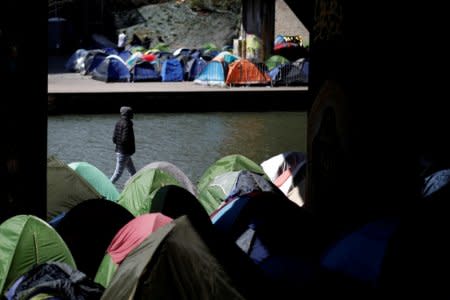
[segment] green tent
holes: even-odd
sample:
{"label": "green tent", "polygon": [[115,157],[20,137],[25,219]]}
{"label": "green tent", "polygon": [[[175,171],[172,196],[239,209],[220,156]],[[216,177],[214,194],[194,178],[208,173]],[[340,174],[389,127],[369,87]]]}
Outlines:
{"label": "green tent", "polygon": [[290,62],[288,59],[280,55],[273,55],[267,59],[265,63],[269,71],[276,67]]}
{"label": "green tent", "polygon": [[155,169],[147,168],[138,171],[126,184],[124,189],[119,196],[118,203],[130,211],[134,216],[138,216],[150,212],[152,200],[159,188],[160,188],[166,185],[173,185],[182,186],[175,178],[166,172],[160,169]]}
{"label": "green tent", "polygon": [[215,187],[211,191],[210,186],[217,176],[223,175],[228,172],[246,170],[254,173],[263,175],[265,179],[268,179],[261,166],[244,156],[239,154],[232,154],[224,157],[218,160],[207,169],[200,178],[197,186],[199,200],[210,215],[220,204],[217,200],[219,195],[225,193],[217,190],[218,194],[216,196]]}
{"label": "green tent", "polygon": [[235,286],[232,280],[223,267],[213,254],[208,246],[192,225],[186,216],[183,216],[160,228],[145,239],[140,245],[127,255],[125,259],[120,265],[101,299],[157,299],[244,299]]}
{"label": "green tent", "polygon": [[117,201],[118,197],[119,197],[119,193],[114,184],[110,180],[103,172],[93,165],[87,162],[71,162],[68,166],[81,176],[87,181],[102,195],[108,200]]}
{"label": "green tent", "polygon": [[79,203],[86,200],[102,198],[102,195],[88,182],[65,163],[61,161],[54,156],[52,156],[47,159],[47,221],[51,220],[62,213],[66,212]]}
{"label": "green tent", "polygon": [[50,261],[65,262],[76,270],[76,264],[67,246],[54,228],[39,218],[31,215],[17,215],[7,220],[0,225],[0,292],[3,294],[11,284],[23,274],[31,269],[34,265]]}

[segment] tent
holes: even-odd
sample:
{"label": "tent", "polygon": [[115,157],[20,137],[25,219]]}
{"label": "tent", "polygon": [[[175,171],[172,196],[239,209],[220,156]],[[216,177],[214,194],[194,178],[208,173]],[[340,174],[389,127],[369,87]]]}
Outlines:
{"label": "tent", "polygon": [[259,174],[265,175],[264,171],[261,166],[260,166],[253,161],[246,157],[240,154],[232,154],[223,157],[219,159],[208,167],[204,172],[198,181],[197,187],[199,192],[205,188],[215,177],[226,172],[232,171],[247,170],[254,173]]}
{"label": "tent", "polygon": [[139,63],[134,64],[131,70],[131,74],[132,80],[133,82],[154,81],[161,81],[161,77],[160,73],[157,69],[155,64],[148,62],[144,61]]}
{"label": "tent", "polygon": [[202,227],[206,227],[211,224],[211,222],[208,214],[198,199],[191,193],[183,187],[172,185],[168,185],[159,189],[155,195],[150,212],[159,212],[173,219],[180,217],[183,215],[187,215],[192,223]]}
{"label": "tent", "polygon": [[122,59],[122,58],[116,55],[110,55],[103,60],[100,65],[93,70],[92,74],[92,78],[98,80],[106,82],[129,82],[131,78],[129,69],[126,63]]}
{"label": "tent", "polygon": [[272,80],[272,84],[275,86],[279,86],[284,85],[288,86],[301,85],[307,85],[309,81],[309,60],[301,59],[294,62],[278,66],[271,70],[269,74]]}
{"label": "tent", "polygon": [[96,198],[101,198],[102,196],[91,184],[66,164],[58,159],[54,156],[50,156],[47,160],[47,221],[51,220],[62,213],[67,211],[78,204],[86,200]]}
{"label": "tent", "polygon": [[203,70],[206,67],[207,63],[203,58],[199,57],[193,57],[188,60],[184,66],[184,79],[188,81],[193,81]]}
{"label": "tent", "polygon": [[79,270],[91,278],[94,278],[100,264],[107,248],[117,231],[134,218],[134,216],[121,206],[114,202],[103,199],[90,199],[79,204],[66,213],[62,219],[55,225],[55,229],[66,243],[72,254]]}
{"label": "tent", "polygon": [[161,77],[163,82],[170,82],[183,81],[184,77],[183,65],[182,65],[181,61],[175,58],[165,60],[162,64],[161,73]]}
{"label": "tent", "polygon": [[160,213],[148,213],[139,216],[133,219],[122,227],[116,234],[112,240],[106,251],[106,253],[98,269],[95,277],[95,281],[107,287],[119,265],[131,251],[140,245],[145,238],[161,227],[171,222],[172,219]]}
{"label": "tent", "polygon": [[133,176],[139,176],[140,173],[150,169],[159,169],[165,172],[170,175],[180,183],[182,187],[189,191],[192,195],[196,196],[196,187],[191,181],[185,174],[184,172],[175,165],[169,162],[165,161],[157,161],[150,163],[143,167],[134,175],[128,179],[125,183],[126,186],[129,182],[133,180]]}
{"label": "tent", "polygon": [[261,165],[265,172],[273,183],[290,199],[301,206],[304,204],[304,184],[306,173],[306,156],[304,153],[296,151],[289,151],[274,156],[262,162]]}
{"label": "tent", "polygon": [[202,192],[199,196],[203,204],[203,205],[217,209],[225,201],[231,198],[249,194],[256,191],[274,191],[278,189],[268,180],[262,176],[245,170],[241,170],[239,171],[234,171],[226,172],[220,175],[216,176]]}
{"label": "tent", "polygon": [[115,186],[103,172],[93,165],[87,162],[72,162],[67,165],[88,182],[104,197],[109,200],[117,201],[119,194]]}
{"label": "tent", "polygon": [[262,269],[266,276],[278,284],[286,294],[296,293],[305,287],[310,286],[317,278],[317,266],[319,262],[318,251],[319,246],[315,223],[311,214],[293,203],[280,192],[255,192],[234,199],[219,209],[211,218],[216,230],[220,232],[236,243],[252,260],[256,264]]}
{"label": "tent", "polygon": [[83,64],[80,73],[83,75],[91,75],[95,68],[96,68],[105,60],[108,55],[102,50],[97,49],[95,50],[89,50],[86,56],[85,56]]}
{"label": "tent", "polygon": [[389,241],[398,228],[399,221],[395,219],[390,219],[386,218],[371,222],[354,231],[349,233],[336,242],[326,250],[321,260],[321,265],[324,269],[337,274],[342,274],[347,278],[366,286],[369,288],[376,288],[378,283],[382,264]]}
{"label": "tent", "polygon": [[234,62],[235,61],[240,59],[239,57],[227,51],[222,51],[211,60],[223,62],[230,64]]}
{"label": "tent", "polygon": [[132,250],[120,265],[101,299],[130,299],[151,297],[157,299],[260,299],[268,294],[268,286],[258,269],[253,265],[233,243],[220,243],[220,249],[211,236],[207,237],[202,235],[201,228],[196,228],[189,220],[188,216],[183,216],[167,224],[148,236],[138,247]]}
{"label": "tent", "polygon": [[5,220],[0,226],[0,293],[2,294],[16,279],[29,270],[36,264],[51,261],[62,262],[66,263],[72,267],[77,268],[75,262],[69,249],[63,240],[55,230],[44,221],[37,217],[29,215],[18,215]]}
{"label": "tent", "polygon": [[201,85],[207,85],[224,87],[226,86],[225,81],[228,69],[225,63],[219,61],[215,61],[211,60],[207,64],[197,77],[194,79],[194,83]]}
{"label": "tent", "polygon": [[258,68],[255,64],[250,61],[246,59],[239,59],[230,64],[228,73],[226,79],[226,85],[269,85],[271,81],[270,77],[265,71]]}
{"label": "tent", "polygon": [[148,168],[138,172],[128,181],[120,195],[118,201],[118,203],[124,207],[135,216],[150,212],[153,198],[158,189],[166,185],[172,184],[181,186],[181,184],[171,175],[165,171],[158,169]]}
{"label": "tent", "polygon": [[82,68],[81,64],[84,60],[88,53],[88,51],[84,49],[77,49],[69,58],[66,62],[65,65],[65,70],[69,72],[81,72]]}
{"label": "tent", "polygon": [[269,71],[273,69],[278,66],[283,65],[290,62],[288,59],[280,55],[271,55],[265,62],[265,63]]}

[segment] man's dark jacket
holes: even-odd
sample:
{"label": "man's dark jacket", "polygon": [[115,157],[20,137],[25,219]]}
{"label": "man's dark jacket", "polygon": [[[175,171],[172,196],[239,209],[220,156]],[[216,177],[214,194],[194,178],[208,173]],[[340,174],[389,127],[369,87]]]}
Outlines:
{"label": "man's dark jacket", "polygon": [[133,123],[131,120],[132,116],[132,112],[127,110],[121,113],[121,119],[116,123],[113,136],[113,141],[116,145],[115,152],[121,153],[127,155],[131,155],[135,153],[135,139],[133,127]]}

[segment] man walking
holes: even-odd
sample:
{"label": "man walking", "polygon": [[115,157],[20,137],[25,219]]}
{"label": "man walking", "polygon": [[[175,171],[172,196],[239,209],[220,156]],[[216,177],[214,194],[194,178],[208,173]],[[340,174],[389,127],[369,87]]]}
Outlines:
{"label": "man walking", "polygon": [[126,168],[132,177],[136,172],[131,156],[135,153],[135,139],[132,119],[134,115],[132,108],[127,106],[120,107],[120,113],[121,117],[117,122],[115,126],[113,137],[113,141],[116,146],[115,150],[116,154],[116,167],[114,173],[110,179],[113,184],[120,178],[123,172],[124,168]]}

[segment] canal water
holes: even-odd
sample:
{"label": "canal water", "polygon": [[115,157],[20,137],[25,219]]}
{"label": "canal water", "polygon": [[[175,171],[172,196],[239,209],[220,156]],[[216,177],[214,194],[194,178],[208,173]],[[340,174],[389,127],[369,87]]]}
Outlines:
{"label": "canal water", "polygon": [[[257,163],[261,162],[277,154],[288,151],[297,151],[306,152],[306,134],[307,116],[306,112],[235,112],[231,113],[180,113],[136,114],[134,118],[134,126],[136,142],[136,153],[132,156],[137,170],[154,161],[167,161],[175,165],[183,171],[191,180],[195,184],[206,169],[221,157],[232,154],[242,154]],[[115,156],[112,135],[115,122],[119,119],[119,114],[110,114],[84,115],[56,115],[48,117],[48,156],[53,155],[67,163],[82,161],[87,162],[95,166],[110,177],[115,169]],[[116,184],[120,191],[130,175],[125,171],[121,178]]]}

